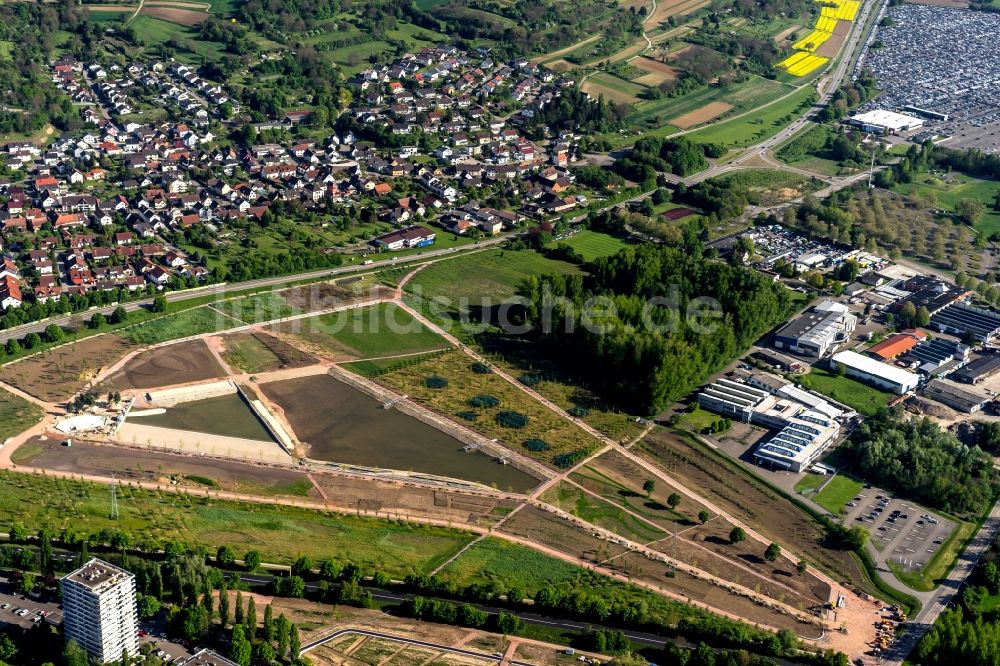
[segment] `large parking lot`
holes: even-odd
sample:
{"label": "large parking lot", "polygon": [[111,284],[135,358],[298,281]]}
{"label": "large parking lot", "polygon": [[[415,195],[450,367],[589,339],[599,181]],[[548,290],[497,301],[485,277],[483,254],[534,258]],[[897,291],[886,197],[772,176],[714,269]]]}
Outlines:
{"label": "large parking lot", "polygon": [[46,621],[55,624],[61,623],[62,613],[57,600],[46,597],[34,597],[15,593],[13,585],[5,579],[0,578],[0,622],[25,628],[29,628]]}
{"label": "large parking lot", "polygon": [[878,552],[878,563],[884,565],[889,562],[899,565],[903,570],[910,571],[919,569],[926,565],[956,527],[953,522],[930,513],[912,503],[892,498],[888,493],[873,488],[862,490],[846,508],[848,512],[846,522],[847,526],[862,525],[870,531],[872,542]]}

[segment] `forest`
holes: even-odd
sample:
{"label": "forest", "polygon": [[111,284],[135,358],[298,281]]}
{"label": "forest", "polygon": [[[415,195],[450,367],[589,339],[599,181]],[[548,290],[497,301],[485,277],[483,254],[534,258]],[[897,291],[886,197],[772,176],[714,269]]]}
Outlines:
{"label": "forest", "polygon": [[82,125],[69,99],[53,86],[44,68],[53,51],[55,37],[59,30],[71,30],[82,24],[72,5],[44,5],[39,3],[0,4],[0,40],[18,44],[8,58],[0,58],[0,78],[3,82],[0,109],[0,134],[37,132],[50,123],[63,130],[76,128]]}
{"label": "forest", "polygon": [[928,506],[952,513],[971,517],[981,515],[988,501],[1000,490],[1000,479],[990,456],[978,447],[965,445],[951,433],[943,430],[928,418],[903,418],[901,407],[890,410],[882,410],[874,417],[864,421],[841,448],[844,457],[862,477],[870,482]]}
{"label": "forest", "polygon": [[[520,295],[526,299],[526,317],[532,331],[528,335],[541,341],[555,360],[578,376],[579,380],[613,404],[630,413],[655,414],[697,387],[711,374],[786,316],[790,301],[788,292],[754,272],[708,259],[692,228],[677,247],[634,246],[586,265],[587,276],[531,276],[520,286]],[[579,364],[580,357],[590,359],[587,364]]]}

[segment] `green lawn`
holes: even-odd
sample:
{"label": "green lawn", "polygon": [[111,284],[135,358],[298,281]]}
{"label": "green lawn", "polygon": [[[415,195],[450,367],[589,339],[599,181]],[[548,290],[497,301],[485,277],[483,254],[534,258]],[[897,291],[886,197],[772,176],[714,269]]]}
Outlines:
{"label": "green lawn", "polygon": [[853,408],[861,414],[869,416],[873,415],[881,408],[885,407],[894,395],[868,386],[848,377],[835,375],[826,370],[814,368],[809,373],[799,378],[800,383],[805,387],[816,391],[845,404]]}
{"label": "green lawn", "polygon": [[804,495],[813,495],[819,487],[820,487],[827,481],[829,477],[822,475],[810,473],[806,473],[794,486],[795,492]]}
{"label": "green lawn", "polygon": [[225,301],[213,305],[214,308],[245,323],[257,323],[270,321],[299,313],[299,309],[291,306],[278,294],[270,292],[262,293],[238,299]]}
{"label": "green lawn", "polygon": [[633,541],[641,543],[647,543],[667,537],[666,531],[657,529],[633,516],[621,507],[588,494],[576,487],[566,483],[562,483],[543,495],[542,499],[565,511],[569,512],[587,522],[602,527]]}
{"label": "green lawn", "polygon": [[613,255],[626,246],[626,242],[619,238],[604,233],[588,230],[583,230],[566,239],[557,241],[558,244],[565,244],[576,250],[588,261],[601,257]]}
{"label": "green lawn", "polygon": [[334,349],[347,350],[360,357],[377,357],[441,349],[448,347],[449,343],[419,322],[405,310],[392,303],[383,303],[367,308],[341,311],[303,320],[305,326],[302,335],[311,341]]}
{"label": "green lawn", "polygon": [[813,497],[814,501],[834,515],[840,515],[847,503],[851,501],[863,488],[863,483],[838,473],[837,475],[829,479],[828,483]]}
{"label": "green lawn", "polygon": [[237,325],[235,321],[206,306],[202,306],[164,316],[121,331],[121,335],[132,342],[147,345],[185,337],[229,329]]}
{"label": "green lawn", "polygon": [[943,208],[953,211],[961,199],[972,199],[983,203],[986,209],[982,221],[975,225],[976,229],[987,236],[1000,231],[1000,212],[994,211],[994,204],[1000,189],[1000,182],[968,176],[960,173],[954,172],[942,177],[931,174],[920,174],[911,183],[896,185],[891,189],[902,194],[929,196]]}
{"label": "green lawn", "polygon": [[0,390],[0,443],[12,436],[22,432],[36,423],[44,414],[42,408],[8,392]]}
{"label": "green lawn", "polygon": [[519,250],[491,249],[438,262],[421,271],[407,284],[407,291],[427,298],[438,297],[446,299],[451,306],[459,305],[461,299],[475,299],[476,304],[482,303],[484,298],[495,305],[514,295],[516,287],[528,276],[551,273],[560,274],[575,274],[580,272],[579,268],[566,262],[550,259],[532,250]]}
{"label": "green lawn", "polygon": [[229,365],[241,372],[248,373],[256,373],[268,368],[280,366],[282,360],[257,338],[247,335],[227,338],[224,358]]}
{"label": "green lawn", "polygon": [[315,560],[326,557],[355,562],[371,570],[377,568],[395,576],[417,572],[429,572],[452,556],[472,538],[459,530],[420,526],[288,507],[224,501],[160,491],[149,491],[119,484],[118,497],[121,516],[116,522],[108,519],[109,495],[107,486],[66,479],[2,472],[0,476],[0,524],[9,525],[20,520],[33,533],[47,525],[57,532],[66,525],[86,535],[104,529],[121,529],[131,534],[135,543],[147,547],[160,547],[171,539],[204,544],[213,552],[218,546],[229,545],[241,554],[252,548],[260,551],[265,561],[288,564],[301,555],[308,555]]}
{"label": "green lawn", "polygon": [[816,94],[811,87],[806,87],[763,109],[758,112],[736,119],[703,128],[688,135],[692,139],[699,142],[720,144],[732,148],[744,147],[771,137],[778,132],[807,107]]}

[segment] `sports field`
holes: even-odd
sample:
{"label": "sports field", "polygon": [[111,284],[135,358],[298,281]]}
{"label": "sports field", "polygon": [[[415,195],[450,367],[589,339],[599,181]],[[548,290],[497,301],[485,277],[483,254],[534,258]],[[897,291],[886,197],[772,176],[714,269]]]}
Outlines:
{"label": "sports field", "polygon": [[599,257],[608,256],[616,253],[627,244],[622,240],[604,233],[588,230],[583,230],[566,239],[558,241],[558,244],[566,244],[581,254],[585,260],[590,261]]}

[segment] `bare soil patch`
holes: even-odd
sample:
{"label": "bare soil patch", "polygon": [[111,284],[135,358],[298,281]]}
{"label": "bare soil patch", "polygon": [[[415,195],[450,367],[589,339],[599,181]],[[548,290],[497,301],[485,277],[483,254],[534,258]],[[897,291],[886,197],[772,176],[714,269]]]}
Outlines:
{"label": "bare soil patch", "polygon": [[147,389],[212,379],[226,376],[226,372],[202,340],[192,340],[186,342],[160,347],[141,353],[127,363],[124,367],[105,381],[119,390],[138,389]]}
{"label": "bare soil patch", "polygon": [[732,107],[731,105],[723,102],[712,102],[708,104],[671,120],[670,124],[682,129],[687,129],[706,122],[715,118],[729,111]]}
{"label": "bare soil patch", "polygon": [[630,61],[631,64],[649,73],[633,79],[633,82],[652,87],[656,87],[665,82],[675,80],[680,76],[680,71],[673,67],[662,62],[641,56]]}
{"label": "bare soil patch", "polygon": [[526,506],[501,526],[500,531],[526,538],[563,553],[569,554],[578,559],[591,562],[602,562],[612,557],[622,554],[626,549],[620,545],[595,537],[580,527],[563,518],[533,506]]}
{"label": "bare soil patch", "polygon": [[86,475],[108,476],[114,474],[118,479],[157,482],[166,485],[174,483],[201,489],[208,487],[203,482],[191,481],[192,477],[214,481],[220,490],[268,495],[281,495],[319,497],[318,493],[304,474],[294,470],[222,460],[129,448],[125,450],[118,446],[100,445],[74,440],[73,447],[64,447],[58,440],[35,438],[20,446],[14,455],[16,464]]}
{"label": "bare soil patch", "polygon": [[832,36],[828,39],[816,50],[816,54],[822,56],[830,58],[836,57],[850,33],[852,22],[840,19],[837,23]]}
{"label": "bare soil patch", "polygon": [[299,309],[305,312],[311,312],[378,298],[390,298],[393,294],[393,290],[380,284],[369,288],[352,289],[349,285],[329,283],[314,283],[294,287],[277,292],[276,295],[282,297],[290,307]]}
{"label": "bare soil patch", "polygon": [[139,14],[160,19],[188,27],[197,25],[208,19],[209,15],[205,12],[162,6],[144,6]]}
{"label": "bare soil patch", "polygon": [[514,507],[514,502],[485,496],[416,486],[405,486],[393,483],[329,474],[316,473],[313,477],[333,505],[382,515],[386,514],[447,520],[454,523],[488,526],[496,523],[502,515]]}
{"label": "bare soil patch", "polygon": [[79,391],[105,367],[110,365],[127,354],[134,347],[128,341],[116,335],[106,334],[92,337],[46,351],[9,365],[0,369],[0,379],[40,399],[51,402],[65,401]]}
{"label": "bare soil patch", "polygon": [[687,15],[708,4],[708,0],[668,0],[666,1],[657,3],[656,11],[649,15],[643,23],[647,26],[656,26],[673,16]]}
{"label": "bare soil patch", "polygon": [[731,592],[712,583],[675,569],[671,565],[657,561],[648,559],[637,553],[627,553],[607,563],[612,567],[630,575],[632,578],[668,589],[687,598],[693,602],[705,604],[738,615],[750,623],[760,623],[779,628],[789,628],[806,636],[818,636],[820,630],[781,612],[766,607],[749,598]]}
{"label": "bare soil patch", "polygon": [[145,7],[157,6],[172,7],[202,12],[209,12],[211,8],[211,3],[187,2],[179,0],[148,0],[142,4]]}

